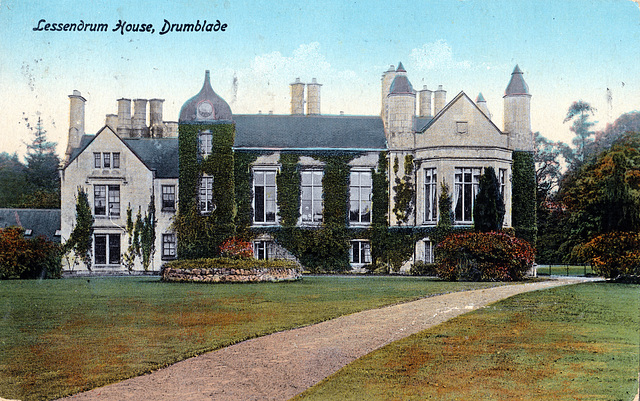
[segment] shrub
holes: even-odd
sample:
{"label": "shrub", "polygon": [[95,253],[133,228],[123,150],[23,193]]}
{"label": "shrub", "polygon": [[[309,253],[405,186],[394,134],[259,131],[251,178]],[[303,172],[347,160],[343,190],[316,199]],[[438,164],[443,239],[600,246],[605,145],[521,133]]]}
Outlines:
{"label": "shrub", "polygon": [[636,276],[640,275],[640,234],[636,232],[610,232],[598,236],[594,238],[580,248],[579,255],[591,262],[593,270],[598,274],[610,278],[614,278],[620,276],[634,275]]}
{"label": "shrub", "polygon": [[253,258],[253,247],[251,242],[241,240],[234,237],[226,240],[220,247],[220,252],[221,256],[225,258],[238,259],[246,259]]}
{"label": "shrub", "polygon": [[60,278],[61,274],[61,246],[41,236],[31,239],[24,238],[24,230],[20,227],[9,227],[0,229],[0,279]]}
{"label": "shrub", "polygon": [[427,263],[423,261],[418,260],[412,264],[410,270],[410,274],[416,276],[436,276],[437,274],[436,263]]}
{"label": "shrub", "polygon": [[478,233],[470,233],[451,234],[438,244],[436,252],[438,262],[436,267],[437,275],[444,279],[453,281],[458,280],[483,281],[510,281],[522,279],[534,262],[535,251],[528,242],[501,232]]}
{"label": "shrub", "polygon": [[216,268],[249,269],[257,268],[276,269],[292,269],[294,268],[301,269],[299,264],[292,260],[272,259],[272,260],[244,259],[235,259],[234,258],[209,258],[182,260],[175,260],[165,264],[163,268],[182,269],[205,269]]}

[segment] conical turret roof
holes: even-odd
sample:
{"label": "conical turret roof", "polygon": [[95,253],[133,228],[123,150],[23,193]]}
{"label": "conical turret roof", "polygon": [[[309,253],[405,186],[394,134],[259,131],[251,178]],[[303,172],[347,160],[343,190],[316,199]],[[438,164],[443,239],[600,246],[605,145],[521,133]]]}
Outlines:
{"label": "conical turret roof", "polygon": [[476,102],[477,103],[482,102],[486,102],[486,101],[481,92],[480,92],[477,97]]}
{"label": "conical turret roof", "polygon": [[516,65],[512,74],[511,79],[505,91],[505,96],[514,95],[530,95],[528,86],[524,80],[523,73],[520,69],[518,65]]}
{"label": "conical turret roof", "polygon": [[233,119],[231,110],[228,104],[225,100],[215,93],[211,86],[210,79],[210,71],[206,70],[203,86],[199,93],[188,100],[181,108],[179,119],[179,123],[192,122],[201,122],[221,120],[231,121]]}
{"label": "conical turret roof", "polygon": [[397,75],[395,77],[392,82],[389,90],[389,94],[415,94],[415,91],[406,75],[406,71],[403,66],[401,61],[396,71]]}

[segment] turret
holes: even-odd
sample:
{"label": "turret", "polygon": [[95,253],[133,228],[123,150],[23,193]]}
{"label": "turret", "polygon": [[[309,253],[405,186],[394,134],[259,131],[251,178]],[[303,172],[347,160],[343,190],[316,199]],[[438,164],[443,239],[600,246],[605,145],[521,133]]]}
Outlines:
{"label": "turret", "polygon": [[413,146],[413,139],[409,136],[414,133],[413,120],[415,116],[416,104],[416,92],[413,88],[406,74],[406,71],[401,62],[396,70],[396,75],[391,84],[387,98],[388,113],[387,130],[387,138],[391,147],[399,147],[403,148]]}
{"label": "turret", "polygon": [[534,142],[533,135],[531,131],[530,108],[531,95],[528,86],[524,80],[523,73],[517,64],[514,70],[509,83],[505,91],[504,100],[504,132],[510,135],[512,149],[520,151],[534,151]]}
{"label": "turret", "polygon": [[383,73],[382,77],[381,104],[381,116],[383,119],[386,128],[388,118],[388,114],[387,99],[390,89],[392,83],[396,75],[396,71],[394,65],[390,65],[389,69]]}
{"label": "turret", "polygon": [[480,92],[476,100],[476,104],[481,111],[491,120],[492,116],[488,108],[488,107],[487,103],[482,94]]}

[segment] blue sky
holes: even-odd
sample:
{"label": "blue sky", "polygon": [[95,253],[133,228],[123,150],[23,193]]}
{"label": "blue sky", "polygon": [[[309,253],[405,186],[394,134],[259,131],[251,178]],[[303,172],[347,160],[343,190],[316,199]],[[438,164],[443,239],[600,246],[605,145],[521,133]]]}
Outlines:
{"label": "blue sky", "polygon": [[[103,1],[0,0],[0,151],[23,153],[31,135],[23,118],[33,122],[40,116],[51,140],[58,142],[58,153],[63,155],[68,131],[69,96],[75,88],[87,99],[85,131],[93,134],[104,125],[105,114],[117,113],[116,98],[164,98],[164,120],[177,120],[180,106],[200,89],[206,68],[210,70],[214,90],[228,101],[234,113],[289,113],[289,84],[299,77],[306,83],[315,77],[322,85],[322,114],[377,114],[380,110],[380,76],[390,66],[402,62],[415,89],[444,87],[450,100],[462,90],[473,99],[482,91],[497,126],[502,127],[502,96],[515,64],[520,65],[532,94],[532,129],[554,139],[570,142],[569,125],[561,123],[572,101],[583,99],[598,109],[595,119],[601,128],[622,113],[640,109],[640,76],[637,72],[640,56],[640,7],[632,0],[528,1],[323,1],[318,3],[291,1],[142,1],[132,2]],[[159,34],[165,19],[175,24],[218,20],[228,25],[226,32]],[[107,23],[109,32],[56,32],[32,31],[41,18],[51,23]],[[112,33],[118,21],[153,24],[156,33]]]}

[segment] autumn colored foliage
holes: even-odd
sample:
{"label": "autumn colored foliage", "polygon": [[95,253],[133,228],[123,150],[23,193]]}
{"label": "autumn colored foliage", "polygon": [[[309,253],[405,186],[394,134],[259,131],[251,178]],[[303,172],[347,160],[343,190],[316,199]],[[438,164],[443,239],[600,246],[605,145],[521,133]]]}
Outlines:
{"label": "autumn colored foliage", "polygon": [[591,262],[593,270],[598,274],[610,278],[614,278],[620,276],[640,275],[640,234],[637,232],[620,232],[614,231],[597,236],[581,247],[580,251],[583,256]]}
{"label": "autumn colored foliage", "polygon": [[492,232],[484,233],[468,232],[466,233],[452,234],[439,243],[436,251],[437,259],[436,271],[438,276],[444,279],[454,281],[458,280],[473,281],[512,281],[522,279],[526,273],[531,267],[534,261],[535,250],[528,242],[501,232]]}
{"label": "autumn colored foliage", "polygon": [[223,242],[223,243],[220,247],[220,252],[221,256],[234,259],[244,259],[253,257],[253,247],[251,242],[245,241],[232,237]]}
{"label": "autumn colored foliage", "polygon": [[6,228],[0,228],[0,279],[5,279],[54,278],[58,278],[61,274],[61,254],[59,245],[41,236],[31,239],[24,238],[24,229],[20,227],[8,227]]}

